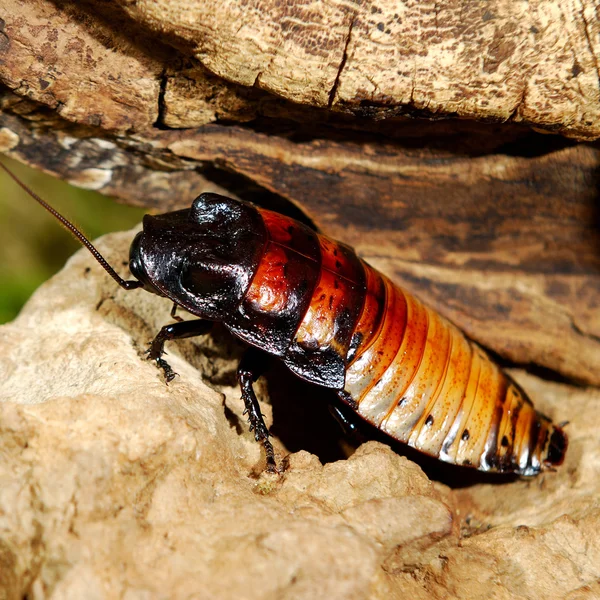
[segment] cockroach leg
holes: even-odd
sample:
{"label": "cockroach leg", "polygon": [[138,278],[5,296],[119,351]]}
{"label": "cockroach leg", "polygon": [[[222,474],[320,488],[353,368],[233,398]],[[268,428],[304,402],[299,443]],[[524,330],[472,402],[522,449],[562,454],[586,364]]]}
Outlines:
{"label": "cockroach leg", "polygon": [[164,350],[164,345],[167,340],[182,339],[202,335],[208,333],[212,327],[213,323],[202,319],[196,319],[198,320],[184,321],[164,326],[156,336],[152,342],[147,352],[149,360],[155,361],[158,367],[162,369],[167,383],[173,380],[177,374],[172,369],[168,363],[162,357]]}
{"label": "cockroach leg", "polygon": [[264,355],[253,348],[249,348],[245,353],[241,360],[237,371],[237,375],[245,408],[244,414],[248,414],[248,421],[250,424],[250,431],[254,431],[256,441],[262,443],[266,453],[267,471],[273,473],[277,472],[277,468],[275,458],[273,446],[269,440],[269,432],[264,421],[260,406],[253,389],[253,384],[262,373],[262,365],[265,359]]}
{"label": "cockroach leg", "polygon": [[358,446],[366,441],[366,437],[364,436],[357,423],[356,413],[352,411],[344,405],[332,404],[329,405],[329,411],[340,426],[344,434],[348,437],[350,437]]}
{"label": "cockroach leg", "polygon": [[174,302],[170,313],[171,318],[178,322],[183,322],[183,319],[177,315],[176,316],[176,312],[178,307],[179,306],[175,303]]}

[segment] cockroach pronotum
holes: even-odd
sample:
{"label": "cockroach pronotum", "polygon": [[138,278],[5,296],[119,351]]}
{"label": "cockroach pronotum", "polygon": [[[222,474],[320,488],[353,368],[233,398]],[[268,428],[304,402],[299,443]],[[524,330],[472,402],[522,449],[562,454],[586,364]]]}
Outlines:
{"label": "cockroach pronotum", "polygon": [[238,378],[250,426],[265,449],[268,470],[275,470],[275,454],[252,386],[260,374],[257,348],[281,359],[293,373],[303,379],[334,391],[343,404],[391,437],[443,461],[490,471],[532,476],[561,464],[567,448],[567,435],[547,417],[536,411],[526,393],[453,324],[398,286],[358,257],[353,249],[283,215],[213,193],[203,193],[194,200],[192,208],[143,218],[143,229],[132,242],[128,267],[136,280],[124,281],[80,231],[29,189],[2,164],[9,175],[74,234],[121,287],[128,290],[141,288],[173,301],[173,312],[180,307],[199,319],[175,322],[162,328],[151,344],[148,354],[164,372],[167,382],[176,375],[162,356],[165,341],[206,334],[211,322],[221,321],[232,334],[250,345],[238,368]]}

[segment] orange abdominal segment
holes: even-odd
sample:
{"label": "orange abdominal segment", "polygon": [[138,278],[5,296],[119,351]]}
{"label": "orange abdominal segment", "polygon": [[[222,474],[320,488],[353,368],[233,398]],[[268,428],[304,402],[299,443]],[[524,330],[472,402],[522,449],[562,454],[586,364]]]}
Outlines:
{"label": "orange abdominal segment", "polygon": [[319,281],[313,293],[309,307],[300,325],[295,340],[298,345],[324,349],[332,346],[344,359],[347,353],[353,326],[362,304],[363,292],[360,285],[363,275],[360,263],[355,259],[350,261],[346,255],[347,249],[320,235],[321,261],[321,273]]}
{"label": "orange abdominal segment", "polygon": [[367,264],[363,262],[366,278],[366,292],[362,310],[360,315],[352,337],[347,358],[349,366],[353,362],[359,349],[364,353],[367,348],[377,339],[386,313],[386,285],[381,274]]}
{"label": "orange abdominal segment", "polygon": [[[361,401],[377,383],[382,380],[398,351],[404,336],[407,322],[407,307],[405,298],[403,294],[395,294],[391,282],[384,276],[385,296],[385,303],[383,320],[377,331],[377,337],[371,344],[360,347],[353,361],[348,367],[346,375],[346,390],[355,401]],[[384,406],[379,415],[374,414],[371,410],[370,418],[367,414],[360,413],[373,423],[380,423],[389,409]],[[362,409],[366,411],[367,408],[364,404]],[[387,339],[387,343],[382,342]]]}
{"label": "orange abdominal segment", "polygon": [[471,466],[486,471],[515,472],[525,475],[533,475],[562,461],[567,438],[549,419],[537,412],[525,394],[489,357],[480,347],[468,340],[454,325],[384,278],[385,294],[378,291],[377,277],[372,275],[367,264],[367,295],[355,332],[360,332],[359,342],[350,357],[344,390],[358,404],[357,413],[394,438],[446,462]]}
{"label": "orange abdominal segment", "polygon": [[343,325],[340,321],[348,301],[352,299],[353,287],[345,280],[326,270],[322,270],[320,279],[314,292],[308,309],[295,337],[295,343],[306,348],[327,348],[332,347],[339,354],[344,356],[347,349],[344,346]]}

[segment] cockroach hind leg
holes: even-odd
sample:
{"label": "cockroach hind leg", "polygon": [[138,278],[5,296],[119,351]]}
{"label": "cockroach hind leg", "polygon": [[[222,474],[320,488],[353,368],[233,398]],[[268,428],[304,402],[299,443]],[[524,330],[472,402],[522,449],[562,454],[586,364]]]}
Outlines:
{"label": "cockroach hind leg", "polygon": [[568,437],[560,427],[555,427],[550,438],[546,452],[546,456],[544,462],[545,470],[550,470],[550,467],[560,466],[564,461],[565,456],[568,446]]}
{"label": "cockroach hind leg", "polygon": [[[347,406],[345,402],[339,403],[330,403],[328,409],[340,427],[345,436],[351,439],[357,447],[366,441],[367,439],[358,425],[358,419],[356,413]],[[338,397],[340,397],[340,393],[338,391]]]}

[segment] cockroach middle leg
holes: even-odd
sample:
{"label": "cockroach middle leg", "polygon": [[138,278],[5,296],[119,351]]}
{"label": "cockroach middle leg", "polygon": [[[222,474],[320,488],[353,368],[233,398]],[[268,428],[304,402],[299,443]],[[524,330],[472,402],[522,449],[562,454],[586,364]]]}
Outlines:
{"label": "cockroach middle leg", "polygon": [[273,446],[269,440],[269,432],[264,421],[260,406],[253,389],[253,384],[262,373],[265,356],[253,348],[249,348],[245,353],[241,360],[237,371],[237,375],[245,408],[244,414],[248,414],[248,420],[250,424],[250,431],[254,431],[256,441],[261,442],[265,450],[266,455],[267,469],[268,472],[277,472],[276,464]]}
{"label": "cockroach middle leg", "polygon": [[181,339],[198,336],[208,333],[212,327],[213,323],[202,319],[187,321],[182,321],[164,326],[156,336],[152,342],[147,352],[149,360],[155,361],[158,367],[162,369],[167,383],[173,380],[177,373],[174,372],[171,367],[162,357],[164,350],[164,345],[166,341],[177,339]]}

